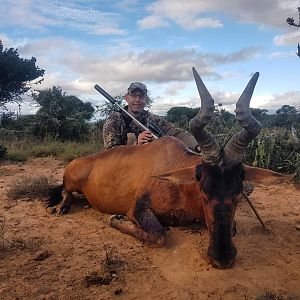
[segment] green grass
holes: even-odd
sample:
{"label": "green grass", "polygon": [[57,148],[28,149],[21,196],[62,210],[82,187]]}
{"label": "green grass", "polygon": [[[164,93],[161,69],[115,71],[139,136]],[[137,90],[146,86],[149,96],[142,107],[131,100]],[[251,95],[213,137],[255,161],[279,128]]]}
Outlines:
{"label": "green grass", "polygon": [[62,160],[69,161],[77,157],[87,155],[102,150],[102,144],[95,142],[63,142],[55,140],[47,140],[43,141],[35,140],[26,140],[22,141],[11,142],[4,145],[7,147],[7,153],[5,157],[6,160],[21,162],[19,161],[25,161],[31,158],[44,157],[52,156]]}

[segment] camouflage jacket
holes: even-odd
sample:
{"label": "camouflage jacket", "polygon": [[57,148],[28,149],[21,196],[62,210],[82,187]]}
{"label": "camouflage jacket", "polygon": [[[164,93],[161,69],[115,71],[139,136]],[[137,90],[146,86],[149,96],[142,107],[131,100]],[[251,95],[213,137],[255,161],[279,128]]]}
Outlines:
{"label": "camouflage jacket", "polygon": [[[132,119],[123,112],[112,112],[104,123],[103,132],[104,147],[106,150],[116,146],[128,144],[128,134],[134,134],[136,139],[143,130],[138,127],[132,120]],[[189,133],[181,129],[177,128],[173,125],[165,120],[164,118],[144,110],[138,120],[147,127],[147,123],[150,121],[156,125],[162,130],[165,135],[171,136],[175,136],[183,142],[190,148],[194,150],[198,144],[194,137]]]}

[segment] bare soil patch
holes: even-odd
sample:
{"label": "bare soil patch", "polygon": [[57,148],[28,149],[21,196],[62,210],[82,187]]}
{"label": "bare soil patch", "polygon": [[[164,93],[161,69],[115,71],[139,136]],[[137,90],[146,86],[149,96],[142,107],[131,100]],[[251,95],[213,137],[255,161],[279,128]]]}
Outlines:
{"label": "bare soil patch", "polygon": [[107,225],[109,216],[91,209],[84,208],[85,204],[80,202],[72,208],[70,214],[59,217],[48,213],[39,199],[13,200],[7,198],[6,190],[18,176],[52,176],[61,182],[64,166],[60,161],[50,158],[32,160],[26,163],[16,164],[0,163],[0,299],[7,299],[178,299],[300,299],[300,191],[290,184],[281,184],[270,186],[263,185],[255,186],[254,192],[250,197],[267,226],[268,230],[263,230],[246,202],[240,202],[236,215],[237,233],[234,239],[238,250],[238,256],[235,266],[228,270],[213,269],[206,261],[205,256],[208,244],[208,237],[206,229],[169,228],[166,246],[160,249],[150,248],[131,237],[123,234]]}

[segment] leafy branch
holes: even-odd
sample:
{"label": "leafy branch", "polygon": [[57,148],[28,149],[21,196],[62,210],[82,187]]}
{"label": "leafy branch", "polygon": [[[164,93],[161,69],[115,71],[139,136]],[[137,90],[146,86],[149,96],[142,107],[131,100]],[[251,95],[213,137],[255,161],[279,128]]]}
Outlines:
{"label": "leafy branch", "polygon": [[288,25],[296,27],[300,27],[300,7],[296,8],[298,9],[299,16],[298,17],[298,24],[296,24],[294,18],[292,17],[288,17],[286,20],[286,21],[288,24]]}

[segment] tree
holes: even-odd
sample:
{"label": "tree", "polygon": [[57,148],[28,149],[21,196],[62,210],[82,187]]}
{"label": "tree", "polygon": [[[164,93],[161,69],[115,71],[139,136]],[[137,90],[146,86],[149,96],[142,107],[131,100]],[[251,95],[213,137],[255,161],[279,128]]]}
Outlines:
{"label": "tree", "polygon": [[198,108],[178,107],[173,107],[169,110],[168,111],[166,117],[167,120],[172,123],[176,126],[182,128],[186,130],[189,128],[189,121],[197,114],[198,110]]}
{"label": "tree", "polygon": [[281,108],[276,111],[276,115],[274,125],[280,127],[285,127],[290,129],[293,124],[296,124],[300,122],[300,113],[297,112],[297,109],[293,106],[287,105],[283,105]]}
{"label": "tree", "polygon": [[[288,24],[288,25],[300,28],[300,7],[296,8],[298,9],[298,24],[296,24],[294,18],[290,17],[287,18],[286,21]],[[298,42],[296,55],[300,58],[300,45]]]}
{"label": "tree", "polygon": [[0,103],[0,107],[5,105],[6,103],[21,100],[20,96],[26,92],[31,88],[32,81],[39,78],[39,79],[35,84],[39,83],[43,80],[43,76],[45,71],[36,66],[36,59],[33,57],[30,59],[19,58],[18,50],[13,48],[4,49],[1,39],[0,42]]}
{"label": "tree", "polygon": [[18,115],[17,116],[15,112],[3,112],[0,116],[1,121],[0,128],[3,128],[9,130],[23,131],[32,132],[32,128],[35,123],[35,115]]}
{"label": "tree", "polygon": [[[119,111],[120,109],[117,105],[121,106],[123,109],[126,105],[126,102],[124,98],[124,96],[119,95],[114,97],[115,100],[118,105],[115,104],[113,104],[109,101],[107,99],[104,104],[100,106],[96,106],[96,112],[99,112],[100,116],[101,117],[106,118],[114,111]],[[150,108],[153,102],[153,99],[148,95],[146,100],[146,104],[145,107]]]}
{"label": "tree", "polygon": [[297,111],[295,107],[293,106],[287,105],[283,105],[281,108],[276,111],[277,116],[278,115],[283,115],[281,114],[288,115],[296,115],[297,113]]}
{"label": "tree", "polygon": [[69,96],[62,92],[62,88],[53,86],[53,88],[39,91],[33,93],[33,98],[40,106],[40,107],[36,114],[36,122],[34,130],[35,135],[41,138],[49,137],[52,138],[57,138],[61,140],[78,140],[84,137],[88,132],[88,126],[86,122],[92,118],[95,110],[89,102],[85,103],[75,96]]}
{"label": "tree", "polygon": [[299,15],[298,20],[298,24],[296,24],[294,18],[290,17],[287,18],[286,21],[288,24],[288,25],[296,27],[300,27],[300,7],[297,8],[298,10]]}
{"label": "tree", "polygon": [[251,108],[250,109],[250,110],[252,114],[255,118],[261,122],[262,122],[263,118],[267,115],[268,110],[267,109]]}
{"label": "tree", "polygon": [[118,96],[114,97],[115,100],[118,105],[114,104],[113,104],[107,100],[104,104],[99,107],[100,106],[96,106],[96,112],[99,112],[100,116],[101,117],[105,118],[109,116],[113,111],[118,111],[120,110],[118,106],[125,107],[126,105],[126,103],[123,97],[124,96]]}
{"label": "tree", "polygon": [[[166,117],[168,121],[172,123],[176,126],[184,129],[189,131],[189,123],[191,119],[195,117],[200,108],[177,107],[172,107],[167,113]],[[208,125],[209,129],[212,133],[219,133],[224,131],[224,127],[230,129],[234,125],[235,121],[235,116],[230,113],[226,111],[222,108],[222,104],[218,104],[220,105],[215,106],[215,113],[212,122]]]}

